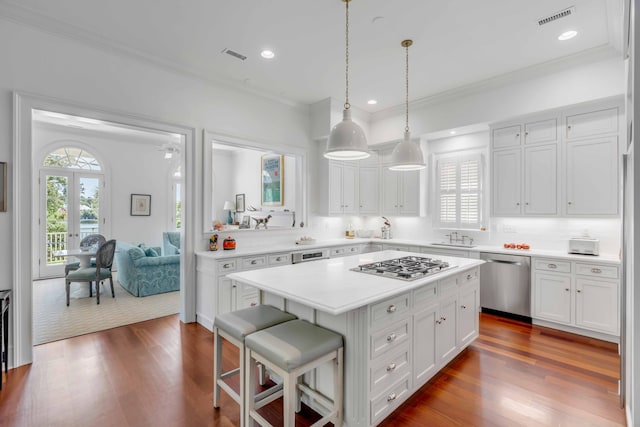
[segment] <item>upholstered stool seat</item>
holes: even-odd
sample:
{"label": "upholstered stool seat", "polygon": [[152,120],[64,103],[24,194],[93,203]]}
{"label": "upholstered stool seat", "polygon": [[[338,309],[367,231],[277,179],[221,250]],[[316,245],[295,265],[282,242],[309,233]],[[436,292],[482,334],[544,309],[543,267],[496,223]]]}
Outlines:
{"label": "upholstered stool seat", "polygon": [[[251,424],[256,421],[263,426],[272,426],[256,410],[262,407],[283,395],[283,419],[285,427],[295,427],[295,412],[299,411],[299,391],[301,390],[311,396],[312,400],[324,404],[329,413],[312,425],[320,426],[332,421],[335,426],[342,426],[343,412],[343,337],[337,333],[302,320],[292,320],[254,333],[245,337],[246,365],[246,419]],[[298,377],[328,362],[332,362],[334,393],[333,400],[329,400],[308,387],[298,383]],[[254,362],[259,362],[283,379],[282,390],[262,399],[255,397],[256,377]]]}
{"label": "upholstered stool seat", "polygon": [[[222,389],[240,405],[240,414],[241,426],[244,426],[245,400],[244,386],[245,382],[245,349],[244,345],[245,337],[255,332],[278,324],[296,319],[294,315],[282,311],[268,305],[258,305],[252,307],[216,316],[214,322],[214,407],[219,407],[220,389]],[[222,338],[239,348],[239,367],[227,372],[222,373]],[[238,394],[223,380],[236,374],[240,376],[240,390]]]}

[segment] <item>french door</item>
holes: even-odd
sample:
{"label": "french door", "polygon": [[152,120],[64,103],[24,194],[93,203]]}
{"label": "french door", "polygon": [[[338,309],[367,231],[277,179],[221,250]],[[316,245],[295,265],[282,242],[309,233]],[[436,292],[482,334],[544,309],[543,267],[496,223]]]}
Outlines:
{"label": "french door", "polygon": [[40,190],[39,227],[39,258],[38,266],[39,278],[64,276],[64,266],[68,260],[64,258],[56,257],[52,254],[58,250],[77,248],[84,237],[90,234],[101,233],[105,225],[104,215],[101,215],[102,205],[101,198],[104,188],[104,176],[100,173],[83,172],[60,169],[41,169],[39,183]]}

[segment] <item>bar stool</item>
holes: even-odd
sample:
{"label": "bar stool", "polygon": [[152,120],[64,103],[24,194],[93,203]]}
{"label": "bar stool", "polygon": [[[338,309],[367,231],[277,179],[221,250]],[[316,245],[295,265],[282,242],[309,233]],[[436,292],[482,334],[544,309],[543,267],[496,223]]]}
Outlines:
{"label": "bar stool", "polygon": [[[245,349],[244,342],[246,336],[257,331],[285,322],[296,319],[294,315],[284,312],[268,305],[259,305],[216,316],[214,322],[214,399],[213,403],[215,408],[219,408],[220,388],[224,389],[226,393],[240,405],[240,418],[241,426],[244,426],[245,400],[244,386],[245,380]],[[239,349],[239,367],[230,371],[222,373],[222,337]],[[239,393],[235,392],[224,380],[239,373],[240,387]]]}
{"label": "bar stool", "polygon": [[[321,426],[329,422],[339,427],[343,423],[343,337],[339,334],[302,320],[293,320],[257,332],[246,337],[245,341],[246,361],[246,411],[245,418],[251,425],[255,420],[262,426],[272,426],[267,420],[257,413],[258,409],[283,395],[283,415],[284,427],[295,427],[295,413],[299,411],[299,394],[302,390],[315,401],[325,406],[330,412],[311,426]],[[298,383],[298,377],[330,361],[333,361],[333,378],[334,392],[333,401],[306,386]],[[282,390],[261,399],[254,395],[256,384],[255,362],[259,362],[282,379]]]}

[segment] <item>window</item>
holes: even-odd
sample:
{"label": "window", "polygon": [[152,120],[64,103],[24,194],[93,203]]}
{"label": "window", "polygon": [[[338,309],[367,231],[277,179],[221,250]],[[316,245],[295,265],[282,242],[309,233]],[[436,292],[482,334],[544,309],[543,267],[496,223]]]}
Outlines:
{"label": "window", "polygon": [[100,171],[101,169],[100,165],[93,155],[80,148],[72,147],[63,147],[50,152],[44,160],[43,165],[47,167],[51,167],[86,170]]}
{"label": "window", "polygon": [[482,203],[481,193],[482,185],[481,158],[479,154],[450,157],[443,157],[437,160],[436,171],[436,206],[435,225],[441,228],[472,229],[478,229],[481,223]]}

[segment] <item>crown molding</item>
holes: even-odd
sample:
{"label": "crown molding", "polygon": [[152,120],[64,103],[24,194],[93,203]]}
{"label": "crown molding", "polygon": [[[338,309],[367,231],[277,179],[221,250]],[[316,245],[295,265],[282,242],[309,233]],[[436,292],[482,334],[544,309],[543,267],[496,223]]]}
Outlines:
{"label": "crown molding", "polygon": [[[484,80],[458,87],[410,102],[410,110],[418,110],[426,107],[451,101],[469,96],[477,93],[523,80],[527,80],[583,65],[615,58],[623,59],[621,52],[607,44],[564,57],[527,67]],[[402,104],[371,113],[371,121],[376,121],[396,116],[405,112],[405,105]]]}
{"label": "crown molding", "polygon": [[0,0],[0,18],[16,23],[28,26],[39,31],[71,40],[102,51],[113,53],[147,63],[164,70],[187,77],[220,88],[231,89],[279,103],[289,107],[308,111],[308,104],[295,101],[259,89],[248,87],[243,83],[233,80],[194,71],[183,66],[179,63],[148,54],[94,33],[51,18],[22,6]]}

